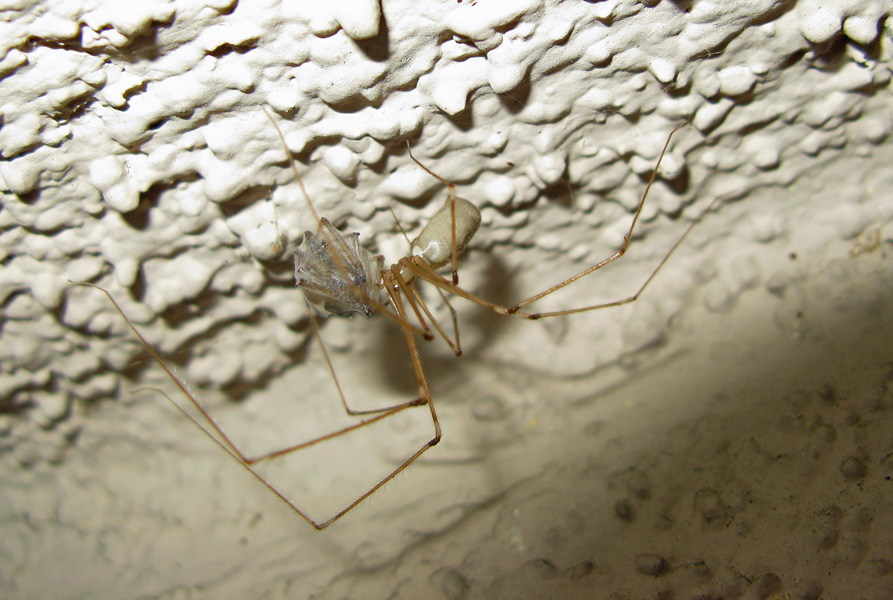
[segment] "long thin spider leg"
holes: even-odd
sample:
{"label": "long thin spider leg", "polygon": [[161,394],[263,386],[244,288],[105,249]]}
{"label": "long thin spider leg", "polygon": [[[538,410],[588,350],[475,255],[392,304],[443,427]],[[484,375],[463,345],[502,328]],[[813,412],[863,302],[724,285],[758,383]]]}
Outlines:
{"label": "long thin spider leg", "polygon": [[456,356],[461,356],[462,351],[459,344],[457,316],[455,311],[441,290],[437,288],[451,313],[456,341],[451,338],[442,327],[433,315],[424,300],[418,292],[413,283],[405,284],[399,272],[399,264],[395,271],[394,276],[406,296],[408,301],[414,305],[417,303],[428,317],[432,325],[441,337],[450,347]]}
{"label": "long thin spider leg", "polygon": [[295,502],[286,496],[252,466],[265,459],[272,458],[325,441],[384,419],[411,406],[418,406],[424,402],[416,401],[355,425],[326,435],[293,447],[249,460],[244,457],[238,449],[221,441],[196,418],[176,402],[163,390],[152,387],[134,389],[134,393],[145,391],[154,391],[164,396],[184,415],[197,427],[201,430],[233,459],[250,473],[308,523],[318,530],[323,530],[353,508],[405,468],[425,451],[427,447],[415,453],[411,459],[365,494],[346,508],[327,521],[319,522],[315,520],[297,506]]}
{"label": "long thin spider leg", "polygon": [[430,331],[419,313],[415,313],[419,316],[419,321],[422,327],[418,327],[407,321],[404,318],[393,312],[386,306],[372,299],[369,299],[372,305],[375,307],[376,311],[381,313],[390,318],[402,326],[404,325],[410,328],[416,334],[428,341],[433,340],[434,336]]}
{"label": "long thin spider leg", "polygon": [[461,356],[461,349],[458,343],[458,326],[455,312],[450,304],[447,302],[448,307],[452,313],[454,328],[457,335],[456,343],[445,331],[431,312],[423,298],[420,295],[415,287],[413,282],[407,283],[403,278],[400,272],[399,262],[397,266],[392,268],[392,276],[398,288],[402,291],[411,307],[415,312],[422,325],[427,329],[426,322],[420,313],[420,309],[426,315],[437,332],[441,337],[450,347],[457,356]]}
{"label": "long thin spider leg", "polygon": [[[409,328],[404,326],[403,331],[411,356],[419,387],[420,396],[419,400],[423,400],[428,405],[434,427],[434,437],[423,445],[411,456],[378,483],[326,522],[322,524],[320,528],[326,527],[346,514],[385,485],[419,458],[430,448],[439,443],[442,433],[438,418],[436,414],[413,334]],[[405,309],[399,294],[394,289],[395,284],[386,275],[385,280],[386,288],[397,312],[405,316]]]}
{"label": "long thin spider leg", "polygon": [[95,284],[88,282],[72,282],[74,284],[92,287],[102,292],[112,304],[120,315],[124,318],[128,326],[151,356],[161,367],[168,376],[199,412],[230,449],[244,460],[242,454],[204,408],[195,399],[180,380],[171,370],[155,349],[143,336],[110,293],[105,289]]}
{"label": "long thin spider leg", "polygon": [[307,441],[257,456],[245,457],[242,453],[237,451],[239,458],[248,465],[252,465],[292,453],[338,437],[389,417],[408,408],[420,406],[427,402],[423,399],[417,399],[396,405],[382,413],[354,424]]}
{"label": "long thin spider leg", "polygon": [[481,298],[457,286],[453,286],[451,282],[439,274],[426,263],[420,260],[413,260],[413,256],[402,260],[398,263],[405,268],[410,270],[419,278],[429,283],[446,292],[464,298],[485,308],[494,312],[508,316],[515,316],[521,318],[527,318],[526,313],[512,313],[508,308]]}
{"label": "long thin spider leg", "polygon": [[699,224],[715,205],[726,198],[722,196],[712,200],[704,211],[692,222],[664,256],[655,268],[635,293],[626,298],[614,301],[588,306],[557,311],[538,313],[529,313],[525,318],[534,319],[558,316],[583,312],[627,304],[637,300],[684,241],[695,226]]}
{"label": "long thin spider leg", "polygon": [[[426,331],[429,331],[426,322],[420,313],[416,302],[416,298],[421,302],[415,289],[408,286],[403,278],[397,273],[395,278],[411,306],[419,322]],[[397,227],[406,241],[408,249],[411,249],[412,243],[405,230],[392,208],[388,207]],[[437,323],[425,306],[425,311],[435,327],[439,327]],[[424,339],[429,340],[434,338],[425,337]],[[452,346],[451,339],[447,342]],[[412,294],[408,291],[412,288]]]}
{"label": "long thin spider leg", "polygon": [[[412,330],[404,325],[403,330],[414,369],[418,385],[419,400],[423,400],[429,405],[436,432],[436,438],[432,445],[436,444],[440,437],[440,426],[431,399],[430,391]],[[406,310],[399,292],[397,290],[398,286],[394,280],[394,275],[392,271],[383,271],[383,277],[388,295],[397,313],[405,319]]]}
{"label": "long thin spider leg", "polygon": [[321,530],[328,526],[329,523],[320,523],[314,520],[304,512],[292,501],[281,492],[271,483],[242,459],[227,446],[216,437],[192,415],[171,398],[166,392],[160,389],[148,387],[134,390],[134,394],[143,391],[154,391],[164,396],[184,415],[197,427],[200,429],[230,457],[239,465],[261,482],[267,489],[284,502],[297,514],[317,530]]}
{"label": "long thin spider leg", "polygon": [[327,366],[332,375],[343,405],[348,413],[352,416],[383,413],[376,417],[345,428],[333,434],[329,434],[292,447],[255,457],[250,457],[244,454],[172,371],[151,344],[143,336],[110,293],[102,287],[89,282],[70,282],[75,284],[92,287],[103,292],[126,322],[131,330],[138,338],[145,349],[201,415],[228,448],[242,461],[248,464],[255,463],[270,457],[285,454],[299,448],[307,447],[353,430],[410,407],[425,404],[422,400],[418,399],[378,409],[366,411],[353,411],[348,406],[334,371],[329,355],[320,335],[315,320],[311,321],[315,330],[317,341],[320,343]]}
{"label": "long thin spider leg", "polygon": [[[408,402],[383,414],[292,447],[251,458],[246,458],[237,447],[219,439],[197,419],[175,401],[164,391],[158,388],[150,387],[133,389],[134,394],[145,390],[159,393],[169,400],[173,405],[237,462],[259,480],[277,496],[284,501],[297,513],[317,529],[323,529],[336,519],[331,519],[320,524],[304,512],[292,501],[254,469],[253,465],[268,459],[275,458],[326,441],[382,420],[410,407],[418,406],[424,403],[419,401]],[[219,431],[215,425],[214,431]]]}
{"label": "long thin spider leg", "polygon": [[448,198],[450,202],[451,210],[451,257],[452,279],[453,285],[458,285],[459,281],[458,272],[458,258],[456,224],[456,187],[454,183],[436,174],[418,160],[412,153],[409,141],[406,141],[408,153],[411,159],[426,172],[448,186]]}
{"label": "long thin spider leg", "polygon": [[449,311],[451,315],[451,319],[453,324],[453,330],[455,338],[455,346],[454,351],[456,356],[460,356],[462,353],[460,337],[460,331],[458,323],[458,316],[456,311],[449,300],[444,291],[439,288],[435,288],[438,292]]}
{"label": "long thin spider leg", "polygon": [[630,243],[634,229],[639,219],[649,193],[658,173],[660,165],[669,146],[673,136],[677,131],[688,124],[687,121],[672,130],[668,136],[657,163],[649,179],[647,186],[639,203],[629,228],[624,237],[624,241],[619,250],[607,258],[577,274],[553,286],[518,303],[509,309],[513,313],[566,286],[594,272],[624,255]]}
{"label": "long thin spider leg", "polygon": [[401,263],[407,268],[411,270],[421,279],[447,292],[465,299],[481,306],[486,309],[503,315],[532,320],[590,311],[617,306],[636,301],[687,237],[694,227],[699,224],[715,205],[727,197],[722,195],[713,200],[686,229],[636,292],[630,296],[619,300],[581,307],[549,312],[533,313],[513,311],[513,307],[506,307],[479,297],[457,286],[452,285],[450,281],[438,274],[425,263],[408,259]]}
{"label": "long thin spider leg", "polygon": [[[375,409],[357,410],[350,407],[342,388],[316,319],[311,317],[311,325],[314,336],[321,349],[323,357],[340,400],[347,414],[351,416],[357,416],[393,412],[412,406],[420,405],[417,399],[412,401]],[[275,452],[267,456],[257,457],[253,459],[246,458],[246,462],[256,462],[272,455],[280,455],[300,448],[309,446],[323,440],[318,439],[295,446],[291,448]],[[312,314],[313,310],[309,301],[304,298]],[[353,426],[345,429],[342,433],[357,428]]]}
{"label": "long thin spider leg", "polygon": [[[324,529],[355,507],[406,468],[429,448],[438,443],[441,437],[441,430],[433,404],[416,345],[413,330],[406,321],[405,308],[397,291],[388,291],[397,313],[408,345],[418,384],[419,398],[390,407],[367,412],[377,412],[376,416],[363,420],[358,423],[289,447],[253,457],[246,456],[174,374],[154,348],[142,335],[117,302],[107,290],[91,282],[70,282],[95,288],[103,292],[145,348],[202,417],[200,421],[162,390],[155,388],[140,388],[134,391],[149,390],[156,391],[166,398],[197,427],[301,517],[319,531]],[[409,408],[428,404],[434,426],[435,436],[396,469],[360,497],[327,521],[321,522],[314,520],[253,468],[255,464],[291,453],[335,438],[380,421]],[[322,341],[318,336],[331,371],[332,366]],[[336,378],[336,387],[341,391]],[[353,414],[364,414],[361,410]]]}
{"label": "long thin spider leg", "polygon": [[[462,355],[457,314],[447,297],[441,289],[435,287],[450,312],[453,326],[453,333],[455,341],[444,331],[437,320],[428,309],[427,304],[421,297],[413,283],[407,284],[397,268],[394,272],[394,277],[414,311],[421,325],[427,329],[425,321],[419,314],[417,305],[421,305],[432,324],[457,357]],[[397,218],[393,210],[389,208],[399,230],[407,242],[407,246],[411,248],[412,243],[402,225]],[[452,216],[453,226],[453,254],[456,254],[455,249],[456,244],[455,237],[455,212]]]}
{"label": "long thin spider leg", "polygon": [[[432,324],[457,357],[462,355],[460,341],[457,314],[442,290],[436,288],[451,314],[455,341],[445,332],[428,308],[426,303],[420,295],[412,282],[407,283],[400,271],[399,267],[392,269],[393,277],[406,297],[422,326],[427,330],[426,322],[419,313],[418,305],[423,310]],[[397,218],[393,210],[389,209],[398,228],[406,240],[409,247],[411,247],[411,242],[405,230]],[[452,216],[453,224],[453,237],[455,237],[455,212]],[[453,249],[455,252],[455,239],[453,240]]]}
{"label": "long thin spider leg", "polygon": [[273,117],[265,107],[260,108],[273,125],[285,151],[291,167],[307,204],[316,221],[320,222],[320,216],[305,187],[301,176],[288,148],[284,135]]}
{"label": "long thin spider leg", "polygon": [[[421,312],[425,312],[430,319],[432,317],[425,306],[424,310],[420,310],[419,306],[416,299],[419,296],[410,294],[411,284],[406,283],[402,277],[395,277],[396,283],[398,287],[404,295],[411,309],[412,310],[421,326],[426,332],[430,332],[430,328]],[[427,340],[433,339],[433,334],[429,337],[423,338]]]}

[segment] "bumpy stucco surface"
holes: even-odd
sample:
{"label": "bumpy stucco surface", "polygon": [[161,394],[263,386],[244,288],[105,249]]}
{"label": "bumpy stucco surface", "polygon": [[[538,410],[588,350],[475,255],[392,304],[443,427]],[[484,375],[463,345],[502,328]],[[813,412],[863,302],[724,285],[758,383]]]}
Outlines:
{"label": "bumpy stucco surface", "polygon": [[[133,3],[98,1],[0,2],[0,185],[0,444],[2,448],[0,595],[7,597],[411,598],[678,597],[879,597],[893,586],[891,515],[891,232],[893,172],[890,3],[881,1],[632,2],[341,0],[309,8],[305,2],[162,1]],[[496,316],[456,300],[465,355],[458,360],[437,342],[422,353],[446,437],[424,459],[328,532],[313,531],[152,391],[132,393],[145,384],[172,389],[101,293],[68,280],[90,280],[108,289],[147,338],[248,449],[258,451],[328,432],[345,423],[308,335],[307,310],[292,285],[290,254],[313,223],[263,106],[272,110],[319,212],[393,261],[407,246],[390,210],[411,237],[440,206],[445,188],[410,161],[405,147],[482,209],[483,225],[462,266],[462,285],[508,305],[601,260],[617,248],[670,129],[691,118],[673,140],[626,258],[540,303],[544,311],[612,300],[632,293],[706,205],[721,197],[640,301],[628,307],[530,323]],[[431,436],[422,409],[270,468],[268,476],[320,518],[338,509]],[[386,319],[331,319],[323,329],[345,387],[359,406],[379,406],[413,394],[399,329]]]}

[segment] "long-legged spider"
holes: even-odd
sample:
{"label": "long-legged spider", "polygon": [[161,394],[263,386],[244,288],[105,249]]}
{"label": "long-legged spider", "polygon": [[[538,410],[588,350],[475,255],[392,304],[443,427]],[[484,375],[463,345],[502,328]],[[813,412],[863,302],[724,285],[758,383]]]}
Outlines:
{"label": "long-legged spider", "polygon": [[[434,317],[416,288],[416,280],[424,281],[444,293],[455,295],[501,315],[530,320],[555,317],[627,304],[636,301],[693,228],[712,207],[713,202],[685,230],[633,295],[613,301],[549,312],[531,312],[525,309],[537,301],[591,274],[624,255],[662,160],[674,135],[684,124],[670,132],[619,249],[605,259],[558,283],[511,306],[505,306],[486,300],[458,286],[458,259],[480,224],[480,211],[469,201],[457,196],[454,184],[429,170],[409,152],[410,158],[429,174],[448,186],[448,196],[443,205],[411,244],[411,253],[388,267],[383,267],[383,258],[360,245],[358,233],[344,234],[319,214],[308,193],[282,133],[272,115],[263,110],[276,129],[307,205],[318,225],[315,232],[308,231],[294,255],[296,284],[303,291],[307,304],[322,312],[346,317],[356,312],[368,317],[378,310],[400,325],[410,355],[417,386],[417,396],[411,400],[375,409],[355,410],[347,402],[314,318],[310,322],[347,415],[363,417],[357,423],[298,444],[256,456],[245,455],[168,366],[151,344],[146,340],[107,290],[91,283],[83,282],[104,292],[145,348],[197,410],[198,417],[192,415],[162,391],[175,406],[296,513],[318,530],[325,529],[385,485],[441,440],[442,432],[416,342],[416,335],[431,341],[435,332],[448,344],[457,357],[461,354],[456,314],[447,301],[452,317],[454,340]],[[427,406],[434,430],[432,437],[382,479],[327,520],[317,521],[255,469],[254,465],[327,441],[388,418],[411,407]],[[451,268],[451,278],[442,277],[437,271]]]}

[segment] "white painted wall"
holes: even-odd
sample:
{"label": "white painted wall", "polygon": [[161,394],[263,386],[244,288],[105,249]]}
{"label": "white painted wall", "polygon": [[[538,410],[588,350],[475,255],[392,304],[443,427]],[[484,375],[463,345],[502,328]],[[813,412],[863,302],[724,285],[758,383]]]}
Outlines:
{"label": "white painted wall", "polygon": [[[341,0],[318,5],[293,0],[125,2],[1,2],[0,257],[0,442],[3,462],[0,588],[6,597],[442,597],[455,598],[695,595],[826,594],[881,590],[891,562],[889,536],[876,524],[889,517],[889,390],[891,170],[891,5],[882,1],[719,2]],[[328,532],[315,533],[154,392],[131,393],[143,384],[172,388],[101,293],[68,280],[89,280],[107,288],[143,333],[237,438],[256,451],[331,431],[344,422],[313,348],[306,359],[307,311],[293,287],[290,253],[313,223],[264,107],[272,108],[319,212],[393,261],[407,246],[390,211],[412,236],[445,198],[445,188],[410,161],[405,146],[482,209],[484,223],[463,264],[462,285],[509,305],[604,258],[617,248],[670,130],[692,118],[673,140],[626,258],[542,303],[544,311],[611,300],[633,293],[692,220],[716,197],[726,198],[693,232],[641,300],[633,306],[532,323],[497,317],[457,301],[465,356],[457,360],[444,347],[425,348],[423,357],[446,437],[423,460]],[[431,435],[421,410],[272,468],[269,478],[321,518],[349,501]],[[323,329],[343,383],[358,404],[376,406],[412,395],[399,329],[387,320],[330,320]]]}

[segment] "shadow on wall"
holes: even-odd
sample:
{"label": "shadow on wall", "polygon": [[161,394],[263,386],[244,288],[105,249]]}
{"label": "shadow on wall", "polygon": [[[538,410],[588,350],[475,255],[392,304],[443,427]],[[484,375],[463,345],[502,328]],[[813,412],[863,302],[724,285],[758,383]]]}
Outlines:
{"label": "shadow on wall", "polygon": [[[788,299],[761,293],[748,294],[731,314],[688,314],[690,352],[652,372],[642,372],[595,399],[582,388],[576,402],[565,403],[555,411],[573,411],[564,421],[572,430],[553,432],[528,452],[545,455],[539,475],[509,488],[493,525],[496,543],[485,542],[465,562],[500,561],[491,590],[527,599],[563,590],[563,597],[581,597],[594,586],[620,594],[653,596],[672,591],[674,595],[790,592],[843,597],[857,589],[867,597],[881,597],[890,541],[889,530],[877,524],[889,522],[890,430],[893,425],[893,372],[889,341],[893,336],[893,263],[882,256],[840,260],[807,282],[791,286],[784,295],[799,296],[794,327],[778,325]],[[506,553],[507,539],[524,540],[524,552]],[[543,402],[553,402],[561,395],[547,390]]]}

